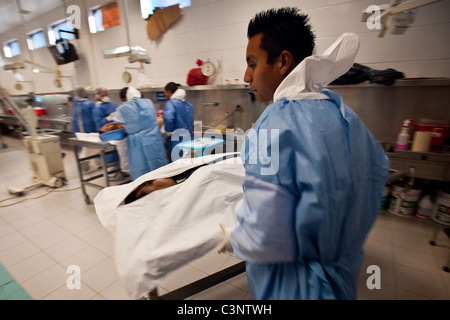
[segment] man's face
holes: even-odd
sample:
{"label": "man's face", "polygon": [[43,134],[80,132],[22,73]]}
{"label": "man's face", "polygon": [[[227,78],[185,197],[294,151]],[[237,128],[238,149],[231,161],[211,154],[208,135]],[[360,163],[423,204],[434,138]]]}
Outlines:
{"label": "man's face", "polygon": [[250,38],[248,43],[246,55],[247,59],[247,68],[244,77],[244,81],[250,84],[250,86],[257,100],[263,102],[268,102],[273,100],[273,96],[277,88],[283,79],[280,69],[279,58],[275,59],[274,63],[270,65],[267,63],[268,57],[268,52],[260,48],[260,43],[262,36],[262,32]]}

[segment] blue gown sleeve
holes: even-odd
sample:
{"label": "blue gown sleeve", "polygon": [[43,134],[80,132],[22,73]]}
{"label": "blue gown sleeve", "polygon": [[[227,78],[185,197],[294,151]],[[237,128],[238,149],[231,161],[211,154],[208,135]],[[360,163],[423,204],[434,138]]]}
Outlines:
{"label": "blue gown sleeve", "polygon": [[89,99],[90,109],[90,114],[91,118],[90,119],[91,127],[89,132],[97,132],[97,126],[94,116],[95,118],[95,108],[96,106],[94,102],[90,100]]}
{"label": "blue gown sleeve", "polygon": [[163,114],[164,126],[166,132],[172,132],[176,129],[175,126],[175,109],[173,104],[170,100],[166,102],[166,103]]}
{"label": "blue gown sleeve", "polygon": [[[189,124],[193,124],[194,120],[194,109],[193,105],[189,102],[187,102],[188,106],[188,122]],[[190,130],[193,130],[193,128],[190,128]]]}
{"label": "blue gown sleeve", "polygon": [[[244,192],[244,202],[237,215],[239,224],[232,233],[230,239],[236,256],[250,262],[259,263],[294,262],[296,258],[297,248],[295,230],[295,213],[299,197],[297,191],[292,157],[293,153],[292,145],[296,144],[292,135],[291,119],[283,119],[283,113],[271,112],[271,118],[262,116],[255,126],[257,130],[252,133],[248,133],[241,155],[246,166],[246,174],[243,186]],[[267,142],[266,147],[259,148],[264,145],[263,141]],[[284,142],[281,149],[280,141]],[[289,112],[285,115],[290,118]]]}
{"label": "blue gown sleeve", "polygon": [[117,111],[112,120],[112,121],[116,123],[123,124],[125,123],[125,120],[122,114],[122,112],[123,108],[118,107],[117,110]]}
{"label": "blue gown sleeve", "polygon": [[93,116],[97,131],[100,131],[101,127],[105,124],[107,123],[107,121],[104,115],[104,111],[102,106],[100,105],[93,107]]}
{"label": "blue gown sleeve", "polygon": [[296,204],[296,197],[286,190],[274,184],[262,180],[252,176],[246,176],[244,183],[244,202],[238,214],[237,213],[239,224],[233,231],[230,238],[234,252],[236,256],[250,262],[259,263],[286,262],[294,262],[296,255],[295,232],[294,212]]}

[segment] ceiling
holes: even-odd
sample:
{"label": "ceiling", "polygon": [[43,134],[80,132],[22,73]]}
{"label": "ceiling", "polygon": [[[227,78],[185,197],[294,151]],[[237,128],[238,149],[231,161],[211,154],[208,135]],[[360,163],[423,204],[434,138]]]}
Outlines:
{"label": "ceiling", "polygon": [[0,34],[14,28],[21,27],[21,17],[18,8],[18,1],[22,9],[27,13],[23,15],[25,22],[32,20],[41,15],[47,12],[55,9],[60,7],[63,13],[64,10],[65,0],[0,0]]}

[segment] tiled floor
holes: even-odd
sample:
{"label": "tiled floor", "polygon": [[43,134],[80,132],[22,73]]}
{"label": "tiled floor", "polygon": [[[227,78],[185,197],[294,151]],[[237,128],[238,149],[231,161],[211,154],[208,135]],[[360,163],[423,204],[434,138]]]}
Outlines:
{"label": "tiled floor", "polygon": [[[113,239],[98,221],[93,205],[86,204],[82,195],[74,157],[71,148],[62,147],[65,153],[64,166],[69,184],[56,190],[42,187],[29,191],[22,197],[11,196],[7,191],[7,187],[28,185],[32,182],[28,155],[18,138],[7,136],[2,138],[8,147],[0,150],[0,262],[33,299],[130,299],[124,289],[116,274],[113,257]],[[450,240],[441,231],[437,242],[440,246],[433,247],[428,244],[438,226],[431,221],[413,217],[403,218],[381,211],[365,245],[366,257],[360,276],[358,299],[437,299],[450,300],[450,274],[441,270],[450,253]],[[163,280],[158,293],[163,294],[238,262],[234,256],[211,253],[187,265]],[[246,282],[245,273],[197,294],[189,299],[251,299]],[[370,265],[379,266],[381,274],[381,289],[368,290],[366,282],[372,274],[366,272]],[[69,265],[78,265],[81,271],[81,288],[71,290],[67,283],[72,273],[67,273]],[[88,192],[93,200],[98,190],[88,187]]]}

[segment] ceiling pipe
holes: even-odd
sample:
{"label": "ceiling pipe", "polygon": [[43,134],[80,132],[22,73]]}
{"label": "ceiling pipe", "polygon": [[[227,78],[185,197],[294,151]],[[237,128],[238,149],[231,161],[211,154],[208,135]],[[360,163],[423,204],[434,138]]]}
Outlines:
{"label": "ceiling pipe", "polygon": [[[27,37],[27,33],[26,24],[24,16],[25,13],[28,13],[28,11],[22,9],[21,3],[20,0],[16,0],[16,2],[18,10],[19,15],[20,15],[22,27],[23,27],[23,31],[25,42],[25,44],[27,48],[28,54],[33,65],[33,69],[35,67],[34,64],[34,59],[33,55],[32,50],[30,50],[27,43],[28,41]],[[36,92],[35,85],[33,80],[30,80],[30,85],[31,83],[33,93],[35,93]]]}
{"label": "ceiling pipe", "polygon": [[131,51],[131,43],[129,26],[128,15],[128,0],[125,0],[123,1],[124,5],[124,16],[126,33],[127,41],[128,46],[130,51]]}

